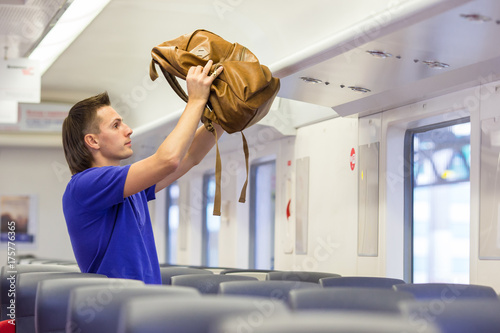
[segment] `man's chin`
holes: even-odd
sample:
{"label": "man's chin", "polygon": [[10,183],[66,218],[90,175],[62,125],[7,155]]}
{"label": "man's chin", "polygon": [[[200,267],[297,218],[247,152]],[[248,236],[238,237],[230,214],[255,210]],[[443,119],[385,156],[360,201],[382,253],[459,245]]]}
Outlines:
{"label": "man's chin", "polygon": [[127,153],[125,153],[125,155],[124,159],[130,158],[133,154],[133,149],[132,151],[131,147]]}

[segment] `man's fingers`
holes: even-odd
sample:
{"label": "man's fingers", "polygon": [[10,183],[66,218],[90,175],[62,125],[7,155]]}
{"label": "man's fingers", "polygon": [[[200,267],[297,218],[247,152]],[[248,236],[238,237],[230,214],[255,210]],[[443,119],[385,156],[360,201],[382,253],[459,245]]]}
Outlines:
{"label": "man's fingers", "polygon": [[211,60],[209,60],[205,65],[203,69],[203,73],[205,73],[205,75],[208,75],[210,71],[211,65],[212,67],[213,61]]}
{"label": "man's fingers", "polygon": [[221,66],[219,67],[215,70],[213,71],[211,75],[214,79],[223,71],[223,67]]}
{"label": "man's fingers", "polygon": [[211,69],[213,65],[213,60],[209,60],[204,66],[199,65],[190,67],[187,74],[193,77],[198,76],[198,79],[202,79],[203,80],[207,78],[212,79],[208,81],[211,82],[223,71],[223,67],[221,66],[220,66],[211,73],[210,72]]}

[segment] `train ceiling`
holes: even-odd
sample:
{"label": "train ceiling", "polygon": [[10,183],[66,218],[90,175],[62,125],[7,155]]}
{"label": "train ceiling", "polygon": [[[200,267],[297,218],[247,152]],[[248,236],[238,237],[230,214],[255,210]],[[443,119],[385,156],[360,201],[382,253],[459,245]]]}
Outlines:
{"label": "train ceiling", "polygon": [[[331,1],[319,0],[298,1],[282,0],[111,0],[101,13],[55,62],[42,77],[42,101],[71,103],[107,89],[113,99],[127,106],[134,125],[143,125],[154,121],[158,114],[144,111],[164,104],[163,114],[177,112],[183,103],[166,85],[159,89],[151,85],[148,75],[151,48],[160,43],[203,27],[227,39],[247,46],[281,79],[282,85],[279,95],[290,106],[292,122],[296,127],[323,119],[356,114],[370,114],[438,95],[448,91],[499,79],[497,69],[500,65],[500,1],[490,0],[383,0]],[[25,6],[29,3],[43,3],[43,0],[1,0],[0,8],[7,6]],[[2,17],[2,27],[11,22],[26,22],[26,17]],[[316,105],[308,114],[301,113],[303,102]]]}

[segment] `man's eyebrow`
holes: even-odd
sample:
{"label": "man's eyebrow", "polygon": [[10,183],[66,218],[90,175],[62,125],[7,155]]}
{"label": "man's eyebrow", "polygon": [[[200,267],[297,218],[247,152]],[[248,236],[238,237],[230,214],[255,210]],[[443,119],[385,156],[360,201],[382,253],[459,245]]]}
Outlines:
{"label": "man's eyebrow", "polygon": [[123,118],[118,117],[114,119],[110,122],[110,126],[111,125],[115,122],[117,121],[119,122],[123,122]]}

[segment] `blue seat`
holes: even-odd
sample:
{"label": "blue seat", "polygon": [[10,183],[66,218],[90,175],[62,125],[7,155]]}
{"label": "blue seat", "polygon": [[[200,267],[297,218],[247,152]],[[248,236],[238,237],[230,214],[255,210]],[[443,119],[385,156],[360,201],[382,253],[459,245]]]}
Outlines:
{"label": "blue seat", "polygon": [[[80,272],[79,268],[74,266],[52,265],[39,265],[21,264],[17,264],[14,271],[7,266],[3,266],[0,272],[0,302],[1,306],[0,311],[0,321],[9,319],[8,315],[9,311],[7,308],[10,302],[9,292],[11,281],[17,281],[17,274],[25,273],[30,272]],[[14,279],[10,279],[11,276]]]}
{"label": "blue seat", "polygon": [[260,325],[265,318],[270,318],[287,313],[286,305],[282,302],[278,302],[260,298],[234,296],[230,297],[223,297],[215,295],[206,295],[197,299],[180,298],[174,299],[163,297],[152,298],[144,297],[128,301],[122,309],[119,332],[134,333],[161,333],[165,332],[186,333],[208,333],[213,325],[217,324],[219,320],[232,316],[237,321],[236,325],[239,329],[227,332],[251,332],[254,327]]}
{"label": "blue seat", "polygon": [[473,298],[497,298],[497,295],[495,291],[492,287],[479,285],[465,284],[428,283],[422,283],[420,284],[399,284],[392,287],[397,291],[403,291],[411,293],[415,296],[416,299],[440,299]]}
{"label": "blue seat", "polygon": [[90,279],[84,278],[65,279],[55,280],[44,280],[39,283],[36,297],[35,316],[35,328],[37,333],[64,333],[66,325],[66,315],[68,308],[70,294],[72,290],[78,287],[103,285],[107,287],[111,290],[120,290],[127,287],[135,287],[145,285],[142,281],[126,279],[120,279],[103,277]]}
{"label": "blue seat", "polygon": [[93,333],[102,333],[117,332],[121,307],[128,300],[146,296],[150,299],[157,297],[166,297],[175,303],[179,300],[188,299],[201,298],[201,296],[195,289],[162,285],[142,285],[144,286],[132,287],[129,286],[114,290],[106,286],[78,287],[71,291],[69,302],[67,319],[66,332]]}
{"label": "blue seat", "polygon": [[161,276],[162,280],[162,284],[167,285],[171,285],[171,277],[180,275],[203,274],[213,274],[213,272],[203,269],[194,268],[186,267],[179,267],[172,266],[168,267],[160,267]]}
{"label": "blue seat", "polygon": [[263,297],[281,300],[286,303],[288,302],[289,292],[296,289],[323,289],[318,284],[309,282],[293,281],[282,281],[276,280],[274,281],[233,281],[221,283],[219,287],[219,294],[226,295],[254,296],[259,297]]}
{"label": "blue seat", "polygon": [[341,275],[333,273],[321,272],[297,271],[276,271],[267,273],[267,280],[282,280],[297,281],[319,283],[320,278],[335,277],[340,277]]}
{"label": "blue seat", "polygon": [[419,328],[424,327],[429,323],[433,323],[444,333],[496,333],[500,332],[500,300],[491,298],[476,299],[470,298],[461,298],[463,299],[445,300],[445,299],[408,302],[403,302],[401,305],[402,312]]}
{"label": "blue seat", "polygon": [[333,287],[329,288],[300,290],[294,290],[290,291],[289,300],[290,306],[294,311],[315,310],[337,310],[364,311],[382,313],[400,313],[399,302],[407,300],[414,300],[413,294],[403,292],[397,292],[391,289],[379,288],[353,287]]}
{"label": "blue seat", "polygon": [[346,277],[328,278],[323,278],[319,281],[321,286],[326,287],[341,287],[345,286],[350,287],[366,287],[387,288],[392,289],[393,286],[397,284],[403,284],[406,282],[404,280],[392,278],[380,277],[356,276],[344,276]]}
{"label": "blue seat", "polygon": [[174,286],[180,286],[191,287],[197,289],[200,293],[205,294],[217,294],[219,291],[219,286],[222,282],[233,281],[242,281],[246,280],[250,281],[259,281],[253,277],[230,275],[217,275],[197,274],[195,275],[183,275],[173,276],[171,279],[171,284]]}
{"label": "blue seat", "polygon": [[228,319],[222,321],[209,333],[245,332],[262,333],[373,333],[441,333],[436,327],[431,324],[424,328],[417,328],[405,318],[399,315],[359,312],[352,313],[348,312],[322,312],[293,313],[293,316],[283,316],[271,318],[262,321],[259,325],[255,325],[251,330],[242,330],[240,325],[238,325],[238,320]]}
{"label": "blue seat", "polygon": [[16,292],[16,332],[21,333],[30,333],[35,332],[35,311],[37,288],[40,282],[46,280],[52,280],[78,278],[89,278],[104,277],[103,275],[73,272],[32,272],[28,273],[22,273],[17,275]]}

